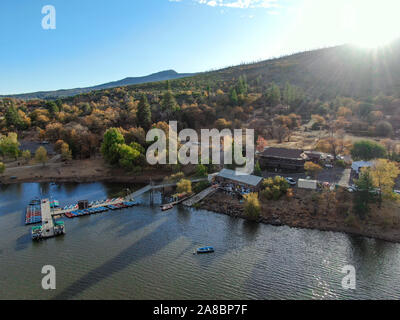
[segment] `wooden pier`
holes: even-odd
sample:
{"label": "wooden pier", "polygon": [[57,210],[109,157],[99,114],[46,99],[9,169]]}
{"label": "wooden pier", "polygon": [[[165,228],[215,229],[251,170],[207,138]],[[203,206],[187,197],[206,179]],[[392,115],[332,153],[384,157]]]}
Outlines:
{"label": "wooden pier", "polygon": [[216,192],[218,189],[212,186],[204,190],[192,197],[184,201],[183,200],[183,205],[188,206],[190,207],[204,199],[206,197]]}

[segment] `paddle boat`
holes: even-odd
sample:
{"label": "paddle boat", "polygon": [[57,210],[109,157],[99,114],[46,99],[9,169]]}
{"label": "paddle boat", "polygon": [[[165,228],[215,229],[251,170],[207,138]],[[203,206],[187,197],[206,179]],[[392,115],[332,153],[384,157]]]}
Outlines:
{"label": "paddle boat", "polygon": [[214,252],[214,248],[209,246],[207,247],[198,248],[196,251],[197,254],[212,253]]}

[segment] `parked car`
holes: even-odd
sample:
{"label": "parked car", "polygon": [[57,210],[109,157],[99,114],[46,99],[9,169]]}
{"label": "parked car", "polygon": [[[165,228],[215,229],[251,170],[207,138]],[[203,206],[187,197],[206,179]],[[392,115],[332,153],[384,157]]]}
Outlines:
{"label": "parked car", "polygon": [[291,185],[297,185],[297,183],[293,178],[289,177],[285,178],[287,182]]}
{"label": "parked car", "polygon": [[357,191],[357,187],[354,185],[352,185],[348,187],[347,190],[348,192],[352,193],[356,191]]}
{"label": "parked car", "polygon": [[333,168],[333,165],[331,164],[325,164],[325,168]]}
{"label": "parked car", "polygon": [[395,193],[400,195],[400,190],[394,190],[394,194]]}

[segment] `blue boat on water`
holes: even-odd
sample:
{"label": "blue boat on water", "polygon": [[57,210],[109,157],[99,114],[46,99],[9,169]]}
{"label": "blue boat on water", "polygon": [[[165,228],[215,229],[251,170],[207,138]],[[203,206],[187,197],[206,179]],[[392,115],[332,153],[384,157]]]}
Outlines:
{"label": "blue boat on water", "polygon": [[199,248],[195,251],[199,254],[210,253],[212,253],[214,252],[214,248],[210,246],[206,247]]}

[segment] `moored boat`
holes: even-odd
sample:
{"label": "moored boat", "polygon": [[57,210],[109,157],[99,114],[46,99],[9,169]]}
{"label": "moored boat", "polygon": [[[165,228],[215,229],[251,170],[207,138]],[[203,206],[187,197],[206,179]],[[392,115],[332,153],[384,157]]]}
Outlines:
{"label": "moored boat", "polygon": [[166,211],[172,209],[174,207],[173,204],[167,204],[163,206],[162,206],[161,210],[164,211]]}

